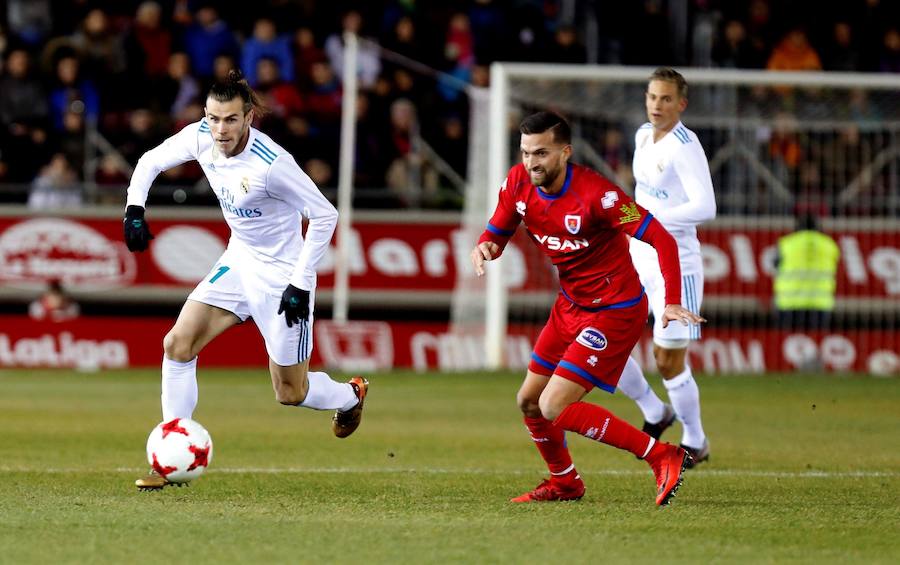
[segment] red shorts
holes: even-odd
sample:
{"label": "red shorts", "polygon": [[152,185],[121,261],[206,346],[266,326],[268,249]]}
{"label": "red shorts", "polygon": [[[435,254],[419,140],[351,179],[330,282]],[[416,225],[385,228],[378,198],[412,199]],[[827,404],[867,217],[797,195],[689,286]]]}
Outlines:
{"label": "red shorts", "polygon": [[595,386],[613,394],[629,356],[640,337],[647,320],[648,306],[646,295],[642,295],[635,305],[619,308],[613,308],[592,312],[576,306],[563,296],[559,296],[551,311],[550,316],[537,341],[528,368],[535,373],[548,376],[555,374],[579,384],[589,391]]}

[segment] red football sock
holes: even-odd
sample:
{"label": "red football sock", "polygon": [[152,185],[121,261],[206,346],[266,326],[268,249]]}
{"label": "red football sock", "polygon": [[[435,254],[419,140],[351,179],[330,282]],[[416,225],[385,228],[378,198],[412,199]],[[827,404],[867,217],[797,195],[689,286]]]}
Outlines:
{"label": "red football sock", "polygon": [[555,426],[578,433],[586,437],[629,451],[639,458],[644,458],[656,442],[648,435],[615,416],[611,412],[600,406],[583,402],[575,402],[566,407],[554,422]]}
{"label": "red football sock", "polygon": [[573,463],[565,442],[565,431],[543,417],[534,418],[525,416],[524,421],[538,450],[545,461],[552,475],[559,476],[575,470]]}

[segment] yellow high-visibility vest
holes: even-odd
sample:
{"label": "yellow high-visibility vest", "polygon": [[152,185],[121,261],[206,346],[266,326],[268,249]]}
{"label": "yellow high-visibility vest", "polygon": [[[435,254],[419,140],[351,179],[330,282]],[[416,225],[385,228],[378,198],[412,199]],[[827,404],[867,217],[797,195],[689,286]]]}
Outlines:
{"label": "yellow high-visibility vest", "polygon": [[836,286],[836,273],[840,254],[838,246],[832,238],[816,230],[802,230],[782,237],[778,242],[778,249],[780,261],[774,284],[775,303],[778,310],[816,310],[829,311],[834,310]]}

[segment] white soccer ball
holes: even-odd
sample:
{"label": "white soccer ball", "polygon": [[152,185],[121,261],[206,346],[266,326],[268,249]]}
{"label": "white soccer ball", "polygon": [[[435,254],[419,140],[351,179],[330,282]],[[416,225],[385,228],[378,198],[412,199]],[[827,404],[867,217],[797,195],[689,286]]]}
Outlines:
{"label": "white soccer ball", "polygon": [[206,429],[196,421],[185,418],[176,418],[157,425],[149,435],[146,447],[148,462],[155,471],[172,483],[187,483],[200,476],[212,460],[213,452],[213,444],[210,436]]}

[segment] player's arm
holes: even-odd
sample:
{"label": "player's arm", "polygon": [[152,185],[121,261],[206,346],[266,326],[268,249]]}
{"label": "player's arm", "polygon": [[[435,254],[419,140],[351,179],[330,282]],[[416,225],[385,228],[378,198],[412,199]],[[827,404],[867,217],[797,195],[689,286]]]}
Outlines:
{"label": "player's arm", "polygon": [[333,236],[338,221],[338,213],[335,207],[329,202],[310,178],[297,164],[291,155],[283,154],[276,159],[269,170],[267,181],[267,189],[273,196],[283,199],[309,221],[304,244],[295,265],[289,284],[283,293],[278,314],[284,313],[288,327],[309,317],[310,292],[316,285],[316,267],[324,255]]}
{"label": "player's arm", "polygon": [[678,248],[674,239],[656,218],[618,189],[619,194],[618,201],[623,203],[617,210],[618,215],[613,217],[613,225],[632,237],[642,240],[655,248],[664,282],[666,307],[661,318],[663,327],[667,326],[669,321],[679,320],[684,324],[705,322],[705,320],[681,306],[681,275]]}
{"label": "player's arm", "polygon": [[507,190],[507,185],[512,185],[509,176],[501,187],[497,206],[484,231],[470,254],[471,259],[476,275],[484,276],[484,263],[495,259],[502,255],[504,249],[515,230],[521,220],[521,216],[515,211],[515,206],[513,202],[514,197],[511,190]]}
{"label": "player's arm", "polygon": [[199,122],[188,126],[156,147],[146,152],[139,160],[132,175],[127,192],[127,201],[124,222],[124,238],[128,249],[134,252],[146,250],[153,236],[144,217],[145,206],[151,185],[160,173],[197,157]]}
{"label": "player's arm", "polygon": [[688,198],[686,202],[670,208],[657,210],[657,218],[668,225],[674,223],[680,223],[697,225],[713,219],[716,214],[716,203],[708,163],[702,148],[696,143],[680,146],[683,148],[673,160],[674,169],[679,178]]}

